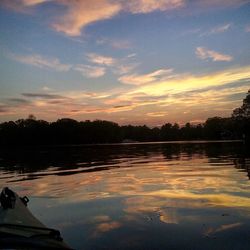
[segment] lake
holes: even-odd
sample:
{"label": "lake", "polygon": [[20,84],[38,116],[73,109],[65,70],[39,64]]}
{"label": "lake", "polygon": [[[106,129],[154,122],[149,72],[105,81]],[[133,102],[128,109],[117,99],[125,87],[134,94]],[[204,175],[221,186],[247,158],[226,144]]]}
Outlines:
{"label": "lake", "polygon": [[250,154],[242,142],[178,142],[174,143],[149,143],[105,145],[92,145],[64,147],[44,147],[33,149],[12,150],[0,151],[0,187],[9,186],[22,196],[27,195],[30,201],[28,206],[35,216],[48,226],[59,229],[66,242],[74,249],[96,250],[107,249],[151,249],[155,250],[162,249],[203,249],[232,249],[243,250],[250,249]]}

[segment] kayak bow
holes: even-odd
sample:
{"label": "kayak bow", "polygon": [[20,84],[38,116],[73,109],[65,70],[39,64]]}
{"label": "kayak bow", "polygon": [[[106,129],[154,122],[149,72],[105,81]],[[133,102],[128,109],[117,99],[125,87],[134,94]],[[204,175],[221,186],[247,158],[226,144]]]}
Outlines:
{"label": "kayak bow", "polygon": [[29,200],[26,196],[21,198],[14,192],[7,187],[4,187],[0,195],[0,204],[1,202],[0,211],[0,248],[5,247],[3,248],[26,249],[70,249],[63,240],[61,236],[59,231],[54,229],[48,228],[36,218],[32,214],[27,207],[27,204]]}

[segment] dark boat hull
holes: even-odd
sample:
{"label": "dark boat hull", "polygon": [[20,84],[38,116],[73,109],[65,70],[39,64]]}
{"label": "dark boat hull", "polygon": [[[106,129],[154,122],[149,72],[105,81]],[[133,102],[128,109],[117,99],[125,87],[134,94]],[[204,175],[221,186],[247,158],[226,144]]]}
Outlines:
{"label": "dark boat hull", "polygon": [[[19,249],[70,249],[63,241],[60,235],[60,232],[54,229],[48,228],[35,217],[33,215],[29,210],[26,205],[24,200],[15,193],[9,189],[3,189],[1,195],[0,218],[0,248],[5,247]],[[3,192],[7,190],[7,191],[11,193],[10,197],[5,198]]]}

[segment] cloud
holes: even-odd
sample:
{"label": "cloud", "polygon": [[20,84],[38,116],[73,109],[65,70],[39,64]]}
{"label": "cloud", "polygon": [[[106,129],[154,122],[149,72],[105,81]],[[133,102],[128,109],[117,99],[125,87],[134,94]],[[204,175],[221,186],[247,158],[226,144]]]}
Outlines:
{"label": "cloud", "polygon": [[[81,35],[81,31],[89,25],[96,22],[112,18],[118,14],[122,11],[130,12],[134,14],[141,13],[149,13],[155,11],[164,11],[178,8],[184,5],[185,0],[120,0],[116,1],[108,0],[90,0],[78,1],[58,0],[54,0],[55,3],[59,5],[63,5],[64,11],[61,16],[57,16],[52,24],[52,26],[56,31],[61,32],[69,36],[77,36]],[[13,1],[3,0],[5,6],[13,10],[18,11],[23,11],[28,7],[32,7],[42,3],[49,2],[49,0],[15,0]],[[120,46],[124,47],[124,44],[114,44],[114,46]]]}
{"label": "cloud", "polygon": [[53,23],[52,26],[56,31],[62,32],[70,36],[77,36],[81,35],[81,31],[87,26],[98,21],[109,19],[117,15],[122,11],[129,12],[135,14],[142,13],[146,14],[155,11],[165,11],[175,9],[184,6],[185,0],[123,0],[116,1],[106,0],[96,0],[74,1],[69,1],[64,0],[60,1],[56,1],[60,4],[63,4],[66,8],[66,12]]}
{"label": "cloud", "polygon": [[113,2],[106,0],[93,0],[75,1],[71,1],[63,0],[58,3],[63,4],[66,9],[66,13],[57,20],[52,26],[56,31],[65,33],[66,35],[73,36],[78,36],[81,34],[81,30],[85,28],[89,24],[102,20],[108,19],[114,16],[119,13],[121,9],[121,5],[117,2]]}
{"label": "cloud", "polygon": [[136,53],[132,53],[128,55],[127,54],[127,58],[132,58],[137,56],[137,54]]}
{"label": "cloud", "polygon": [[[235,93],[246,93],[250,85],[246,83],[250,76],[250,66],[246,67],[236,68],[204,75],[180,74],[168,79],[162,79],[143,85],[135,85],[129,89],[124,89],[104,100],[104,104],[116,106],[129,104],[129,107],[119,110],[112,109],[112,113],[127,111],[127,120],[130,121],[130,111],[135,110],[137,114],[144,118],[148,117],[148,123],[155,121],[159,124],[163,122],[166,117],[169,121],[183,123],[194,120],[204,121],[208,117],[216,115],[221,116],[230,115],[233,109],[241,104],[242,98],[239,97],[232,101],[230,96]],[[185,114],[182,112],[188,109],[192,111]],[[137,117],[134,114],[133,118],[135,122]],[[167,112],[164,117],[162,112]],[[104,113],[110,111],[106,109]]]}
{"label": "cloud", "polygon": [[233,26],[231,25],[233,24],[229,23],[227,24],[213,28],[213,30],[212,28],[210,32],[211,34],[218,33],[222,33],[226,31],[231,27]]}
{"label": "cloud", "polygon": [[19,113],[19,111],[27,109],[31,109],[32,102],[26,99],[22,98],[7,98],[3,100],[4,102],[5,103],[0,103],[0,115],[11,115]]}
{"label": "cloud", "polygon": [[12,102],[10,103],[19,104],[30,104],[30,101],[22,98],[9,98],[8,101]]}
{"label": "cloud", "polygon": [[30,12],[30,8],[35,6],[41,4],[48,2],[52,2],[54,0],[10,0],[1,0],[0,2],[0,6],[4,6],[4,7],[17,12],[28,13]]}
{"label": "cloud", "polygon": [[79,64],[81,65],[77,65],[74,67],[74,71],[75,70],[79,72],[84,76],[90,78],[97,78],[102,76],[105,75],[106,70],[105,69],[104,67],[99,67],[95,66],[85,65]]}
{"label": "cloud", "polygon": [[52,1],[54,0],[23,0],[21,1],[24,5],[28,6],[32,6],[48,2]]}
{"label": "cloud", "polygon": [[223,33],[230,29],[232,26],[232,24],[230,23],[226,23],[228,24],[221,25],[213,28],[208,31],[201,34],[201,36],[211,35],[221,33]]}
{"label": "cloud", "polygon": [[93,53],[89,53],[88,55],[87,53],[87,58],[89,62],[101,65],[110,66],[114,65],[116,61],[117,60],[111,57],[105,56],[104,56]]}
{"label": "cloud", "polygon": [[204,47],[197,47],[196,50],[196,54],[198,58],[203,59],[207,59],[211,58],[213,62],[214,61],[226,61],[228,62],[233,60],[233,57],[229,55],[222,54],[218,52],[211,50],[208,49]]}
{"label": "cloud", "polygon": [[[52,2],[61,7],[61,11],[52,20],[51,27],[58,32],[61,32],[68,36],[80,36],[82,32],[88,26],[99,21],[110,19],[118,15],[119,13],[124,12],[135,14],[146,14],[157,11],[167,11],[190,8],[192,12],[196,9],[203,10],[218,8],[237,7],[249,3],[249,0],[202,0],[204,1],[196,0],[192,1],[182,0],[107,0],[53,0],[1,0],[0,5],[19,12],[28,13],[30,9],[34,10],[36,6],[43,4]],[[129,44],[115,43],[112,45],[117,48],[127,48]]]}
{"label": "cloud", "polygon": [[52,89],[51,88],[47,86],[43,86],[42,89],[44,91],[52,91]]}
{"label": "cloud", "polygon": [[41,92],[24,93],[21,95],[31,102],[26,104],[16,98],[11,98],[1,105],[2,115],[10,114],[16,117],[25,116],[30,113],[34,113],[37,116],[52,120],[56,117],[63,117],[68,116],[77,119],[82,119],[84,114],[84,119],[110,119],[116,121],[122,120],[123,124],[131,122],[131,117],[133,117],[134,124],[140,124],[145,123],[150,125],[155,124],[162,124],[166,121],[184,123],[188,121],[204,121],[209,117],[217,115],[223,117],[231,114],[233,109],[242,104],[242,96],[245,96],[249,88],[250,70],[250,65],[245,67],[231,68],[222,71],[205,74],[193,74],[189,73],[177,74],[170,76],[158,73],[163,69],[159,69],[147,75],[152,75],[147,84],[137,85],[124,85],[118,88],[100,92],[75,91],[51,92],[47,93]]}
{"label": "cloud", "polygon": [[[105,68],[109,68],[113,73],[123,75],[121,74],[125,74],[131,71],[137,67],[138,65],[138,63],[131,62],[132,58],[133,57],[127,57],[120,59],[112,58],[114,57],[105,56],[93,53],[90,53],[86,55],[89,62],[94,64],[103,66],[102,69],[105,74]],[[101,73],[101,69],[100,67],[93,66],[93,68],[99,68],[99,72]],[[92,66],[88,66],[91,67],[92,67]]]}
{"label": "cloud", "polygon": [[[105,0],[89,0],[79,1],[57,0],[52,1],[59,5],[63,5],[65,10],[61,16],[57,16],[52,24],[52,26],[56,31],[61,32],[69,36],[77,36],[81,35],[81,31],[87,26],[93,23],[103,20],[109,19],[115,16],[122,11],[130,12],[134,14],[141,13],[148,13],[154,11],[164,11],[177,8],[183,6],[185,0],[131,0],[127,1],[121,0],[117,1]],[[1,4],[10,9],[17,11],[24,12],[28,10],[28,7],[32,7],[42,3],[49,2],[50,0],[11,0],[13,1],[6,0],[2,0]],[[118,48],[122,46],[123,48],[129,46],[126,44],[117,43],[113,45]]]}
{"label": "cloud", "polygon": [[138,65],[138,63],[132,63],[120,62],[118,63],[117,64],[113,69],[113,72],[120,75],[126,74],[130,72],[135,69]]}
{"label": "cloud", "polygon": [[121,59],[117,59],[109,56],[105,56],[93,53],[86,54],[86,58],[89,63],[95,64],[96,65],[76,64],[78,65],[65,64],[61,63],[59,59],[54,57],[46,57],[38,54],[24,55],[17,55],[9,52],[9,58],[22,63],[37,67],[44,69],[49,69],[61,72],[66,72],[71,69],[80,72],[84,76],[90,78],[96,78],[104,76],[108,67],[113,73],[122,75],[127,73],[131,71],[137,67],[139,63],[132,62],[134,56],[129,55],[129,56]]}
{"label": "cloud", "polygon": [[[130,96],[132,95],[144,93],[144,95],[153,96],[161,96],[165,94],[171,94],[171,95],[188,91],[203,89],[209,87],[213,89],[215,87],[222,86],[226,84],[231,84],[234,82],[242,81],[246,79],[250,78],[250,66],[246,66],[244,67],[228,69],[224,71],[217,72],[209,74],[203,75],[183,74],[177,75],[174,78],[151,83],[147,85],[143,85],[139,86],[135,89],[130,92]],[[245,89],[247,85],[243,87]],[[218,92],[218,90],[215,91]]]}
{"label": "cloud", "polygon": [[35,98],[50,99],[65,99],[66,97],[59,95],[52,94],[36,93],[22,93],[23,96],[31,98]]}
{"label": "cloud", "polygon": [[4,114],[8,112],[8,107],[6,105],[2,104],[0,104],[0,114],[6,115]]}
{"label": "cloud", "polygon": [[136,74],[128,75],[123,76],[118,79],[119,81],[125,84],[137,85],[141,85],[150,83],[154,82],[171,77],[171,72],[172,74],[173,69],[160,69],[148,74],[140,75]]}
{"label": "cloud", "polygon": [[171,10],[182,7],[184,6],[186,1],[184,0],[131,0],[129,1],[124,1],[125,5],[126,6],[128,11],[135,14],[140,13],[149,13],[155,11],[164,11]]}
{"label": "cloud", "polygon": [[[94,231],[92,233],[91,237],[95,238],[99,237],[104,233],[106,233],[113,230],[120,228],[122,225],[121,223],[117,221],[113,221],[107,216],[106,216],[107,218],[104,217],[104,221],[97,222],[95,226]],[[102,218],[101,219],[102,221]]]}
{"label": "cloud", "polygon": [[113,66],[111,70],[113,71],[113,73],[120,75],[128,74],[130,72],[136,69],[140,63],[136,62],[135,59],[136,61],[135,55],[137,54],[129,54],[129,55],[123,58],[119,59],[117,59],[115,64]]}
{"label": "cloud", "polygon": [[138,65],[138,63],[129,62],[131,61],[130,57],[126,57],[121,59],[116,59],[112,57],[106,56],[101,55],[93,53],[88,53],[86,56],[89,63],[95,64],[96,65],[76,64],[78,65],[65,64],[61,63],[58,58],[50,57],[45,57],[41,55],[37,54],[25,55],[17,55],[10,52],[9,58],[19,62],[37,67],[44,69],[49,69],[61,72],[66,72],[71,69],[80,72],[84,76],[90,78],[96,78],[104,76],[108,67],[113,73],[118,74],[125,74],[136,68]]}
{"label": "cloud", "polygon": [[210,30],[204,32],[201,28],[196,28],[184,31],[181,35],[183,36],[188,35],[200,34],[199,35],[200,37],[205,36],[207,36],[215,34],[223,33],[227,31],[232,27],[232,23],[228,23],[226,24],[225,24],[211,28]]}
{"label": "cloud", "polygon": [[167,112],[150,112],[146,114],[147,116],[154,117],[163,117],[167,115],[169,113]]}
{"label": "cloud", "polygon": [[216,228],[210,227],[207,228],[204,233],[205,236],[209,236],[213,234],[227,230],[233,229],[234,228],[239,227],[243,225],[244,224],[239,222],[237,223],[222,225]]}
{"label": "cloud", "polygon": [[37,54],[27,55],[20,55],[10,54],[10,58],[22,63],[34,66],[41,68],[48,69],[52,69],[56,71],[64,72],[69,71],[72,66],[68,64],[62,64],[59,60],[58,58],[49,57],[45,57],[41,55]]}

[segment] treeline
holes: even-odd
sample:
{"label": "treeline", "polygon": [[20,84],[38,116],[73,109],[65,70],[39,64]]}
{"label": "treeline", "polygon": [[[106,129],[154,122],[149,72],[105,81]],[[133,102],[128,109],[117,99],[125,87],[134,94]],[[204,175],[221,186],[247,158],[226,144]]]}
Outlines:
{"label": "treeline", "polygon": [[227,118],[215,117],[207,119],[205,123],[196,125],[188,123],[181,127],[177,124],[167,123],[160,127],[149,128],[148,126],[131,126],[133,125],[120,126],[116,123],[108,121],[97,120],[93,121],[78,121],[67,118],[60,119],[55,122],[49,122],[42,120],[36,120],[34,116],[30,116],[26,119],[21,119],[14,121],[4,122],[0,124],[0,146],[15,145],[58,145],[81,144],[104,143],[114,143],[138,141],[138,142],[157,141],[188,140],[214,140],[237,139],[244,139],[249,142],[250,124],[250,90],[241,107],[234,110],[231,117]]}
{"label": "treeline", "polygon": [[41,120],[29,119],[31,118],[7,122],[0,124],[0,145],[51,145],[74,144],[108,143],[112,143],[136,141],[140,142],[155,141],[186,140],[210,140],[233,139],[242,139],[246,132],[243,123],[239,122],[236,119],[215,117],[213,118],[209,118],[204,124],[192,125],[189,123],[182,127],[177,124],[173,124],[167,123],[161,127],[150,128],[146,125],[142,126],[134,126],[130,125],[124,126],[119,126],[118,124],[108,121],[103,121],[99,120],[93,121],[83,121],[79,122],[72,119],[64,118],[51,123]]}

